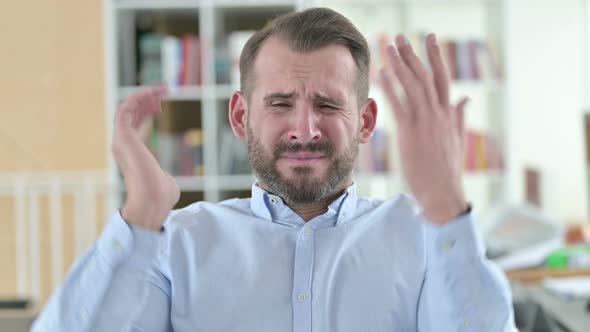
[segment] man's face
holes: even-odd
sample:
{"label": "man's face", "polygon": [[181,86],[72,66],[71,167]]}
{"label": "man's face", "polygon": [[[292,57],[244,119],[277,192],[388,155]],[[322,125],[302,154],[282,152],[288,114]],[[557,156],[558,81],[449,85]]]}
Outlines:
{"label": "man's face", "polygon": [[355,84],[357,70],[353,59],[346,47],[333,45],[308,53],[298,53],[290,50],[286,43],[274,36],[265,41],[258,53],[254,68],[254,85],[247,110],[247,136],[249,155],[254,170],[262,186],[291,204],[307,204],[327,198],[351,184],[351,175],[358,152],[360,119]]}

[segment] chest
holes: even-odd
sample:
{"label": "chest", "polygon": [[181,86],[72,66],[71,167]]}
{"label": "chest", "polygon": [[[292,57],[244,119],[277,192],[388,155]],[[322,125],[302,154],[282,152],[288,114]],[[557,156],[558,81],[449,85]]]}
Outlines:
{"label": "chest", "polygon": [[176,252],[170,254],[175,259],[171,262],[172,318],[176,331],[183,331],[183,326],[192,331],[368,331],[415,330],[414,323],[423,273],[422,243],[416,243],[418,236],[411,236],[403,231],[378,227],[353,230],[345,228],[315,229],[305,226],[299,229],[286,228],[282,230],[252,227],[233,233],[209,228],[187,234]]}

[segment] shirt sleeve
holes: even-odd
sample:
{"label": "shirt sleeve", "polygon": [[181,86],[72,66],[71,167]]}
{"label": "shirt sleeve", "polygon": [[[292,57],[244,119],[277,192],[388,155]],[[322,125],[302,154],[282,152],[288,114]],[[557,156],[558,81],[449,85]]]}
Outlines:
{"label": "shirt sleeve", "polygon": [[424,221],[424,242],[426,257],[426,269],[418,306],[418,332],[445,331],[485,332],[490,331],[519,331],[515,328],[511,292],[505,276],[496,266],[485,257],[485,250],[482,239],[475,228],[472,213],[468,213],[444,225],[435,225]]}
{"label": "shirt sleeve", "polygon": [[63,284],[56,290],[43,310],[32,326],[31,332],[68,331],[171,331],[169,313],[170,309],[169,282],[158,270],[157,259],[165,237],[165,231],[158,233],[129,226],[117,211],[111,218],[97,242],[74,265]]}

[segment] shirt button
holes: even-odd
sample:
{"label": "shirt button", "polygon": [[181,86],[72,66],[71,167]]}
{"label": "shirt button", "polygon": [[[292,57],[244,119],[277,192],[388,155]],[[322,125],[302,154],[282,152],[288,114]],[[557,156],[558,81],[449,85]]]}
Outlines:
{"label": "shirt button", "polygon": [[278,203],[277,202],[276,198],[272,197],[271,196],[269,200],[270,202],[270,203],[274,205],[274,204]]}
{"label": "shirt button", "polygon": [[463,323],[464,326],[469,326],[470,321],[469,320],[468,318],[464,318]]}
{"label": "shirt button", "polygon": [[305,302],[307,298],[307,295],[306,294],[302,292],[303,293],[299,293],[297,299],[298,297],[298,301],[301,302]]}
{"label": "shirt button", "polygon": [[444,241],[442,245],[442,250],[445,252],[449,251],[454,246],[455,242],[455,240],[446,240],[448,241]]}
{"label": "shirt button", "polygon": [[88,311],[84,308],[80,310],[80,317],[81,317],[83,321],[87,321],[89,317],[89,315]]}
{"label": "shirt button", "polygon": [[304,235],[306,236],[310,236],[312,232],[311,231],[309,227],[305,227],[304,230]]}
{"label": "shirt button", "polygon": [[114,240],[112,243],[113,248],[117,251],[119,252],[122,251],[123,248],[121,244],[118,240]]}

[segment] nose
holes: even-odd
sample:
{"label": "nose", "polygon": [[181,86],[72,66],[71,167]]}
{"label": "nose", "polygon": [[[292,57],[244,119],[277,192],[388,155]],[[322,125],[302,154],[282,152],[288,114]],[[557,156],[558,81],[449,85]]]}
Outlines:
{"label": "nose", "polygon": [[318,117],[315,113],[312,107],[300,107],[293,112],[292,126],[288,134],[289,142],[294,143],[299,143],[304,144],[310,142],[319,141],[321,138],[321,132],[318,126]]}

